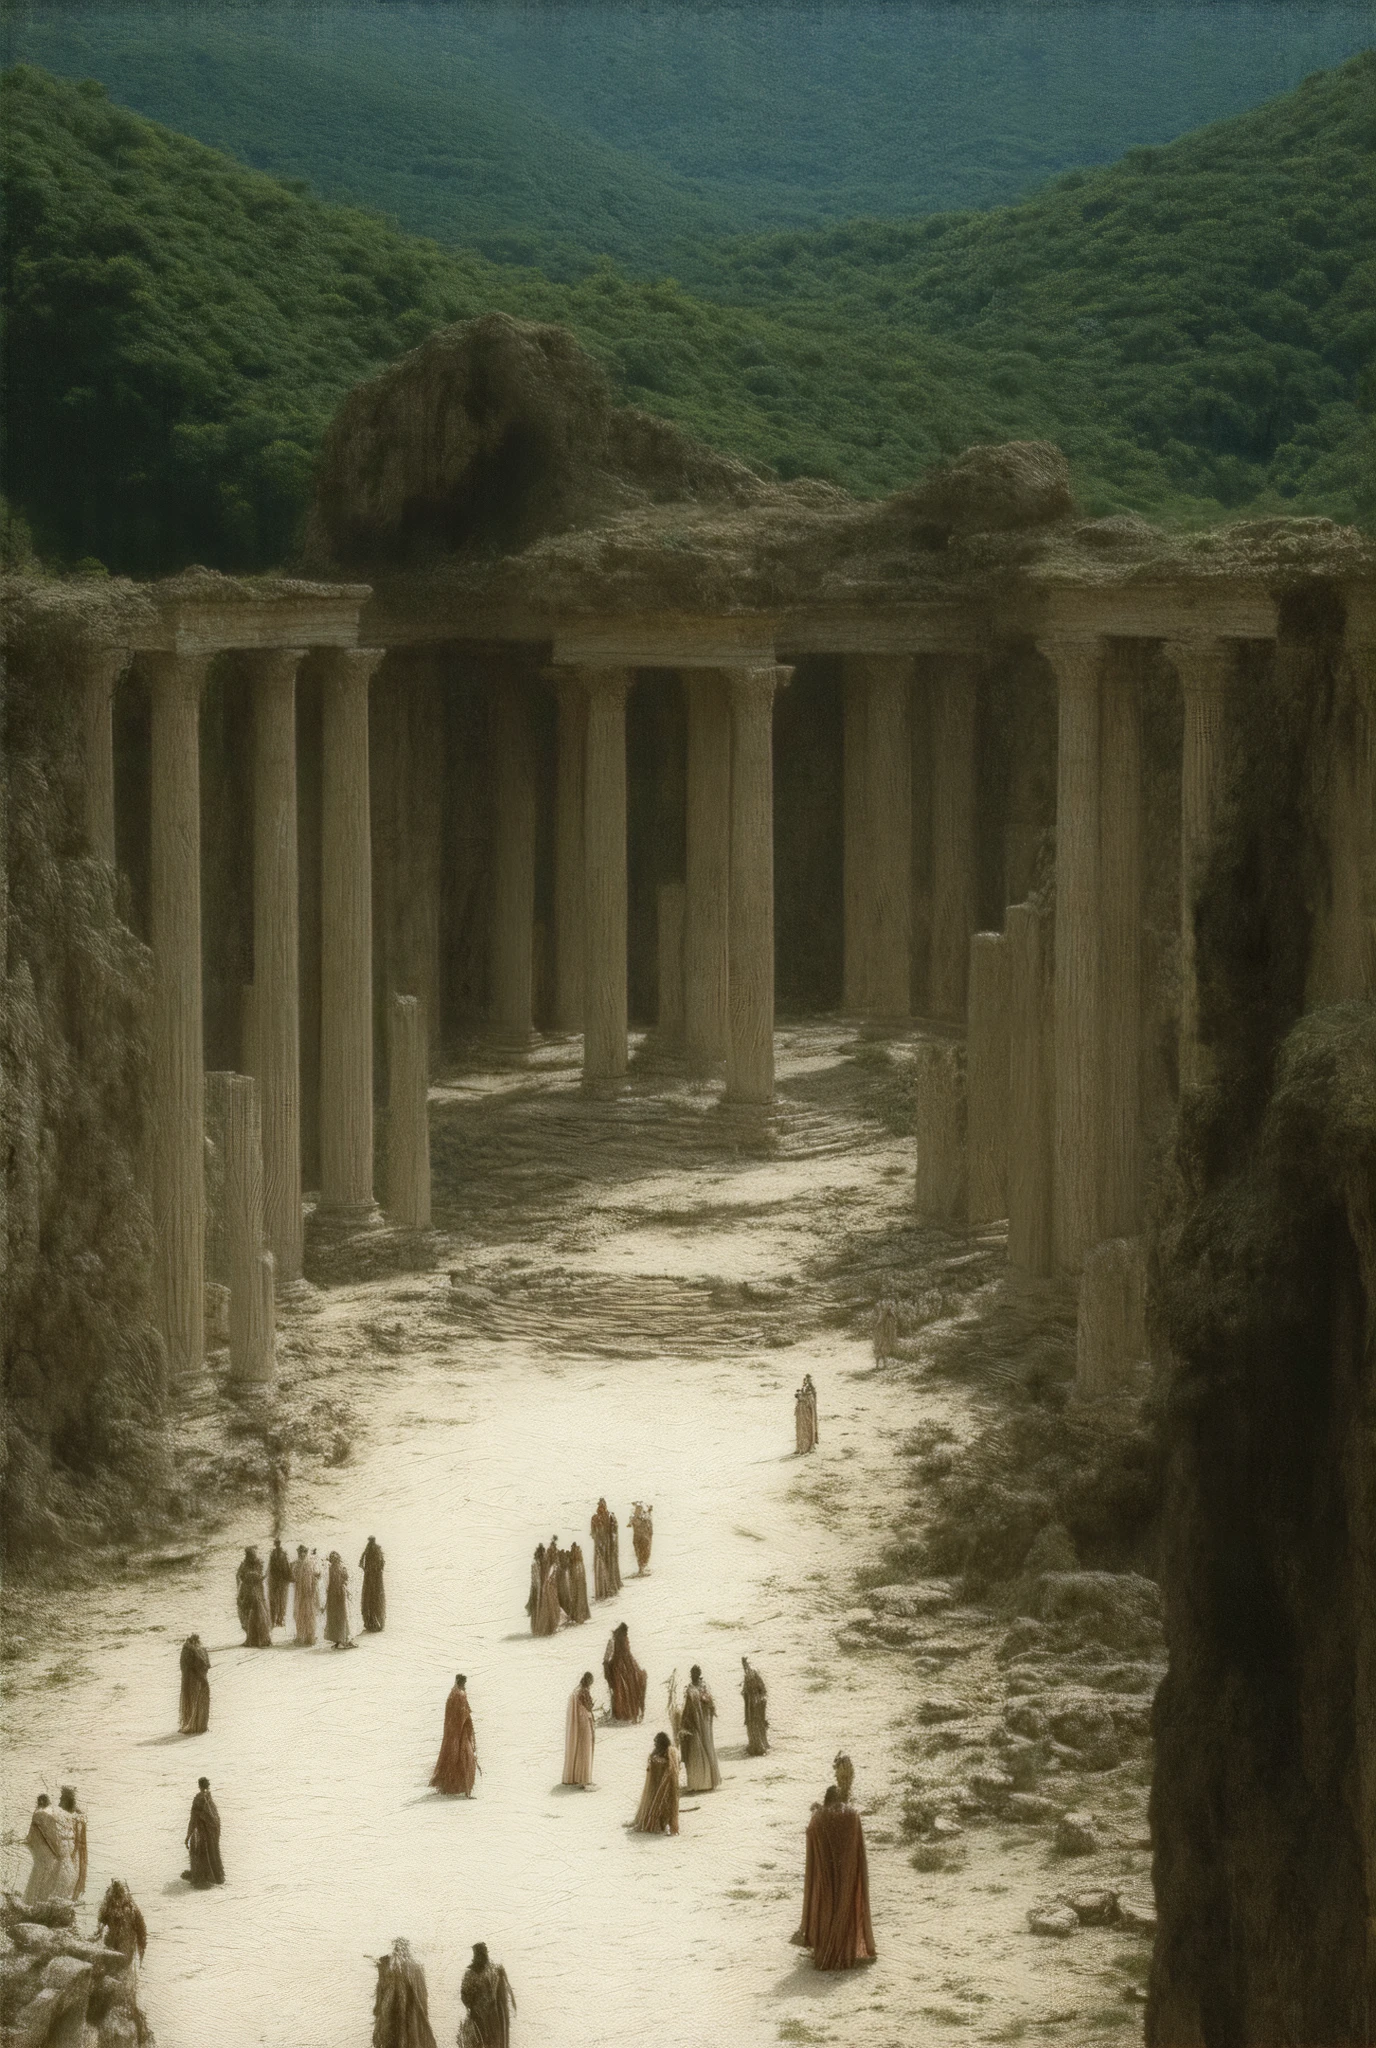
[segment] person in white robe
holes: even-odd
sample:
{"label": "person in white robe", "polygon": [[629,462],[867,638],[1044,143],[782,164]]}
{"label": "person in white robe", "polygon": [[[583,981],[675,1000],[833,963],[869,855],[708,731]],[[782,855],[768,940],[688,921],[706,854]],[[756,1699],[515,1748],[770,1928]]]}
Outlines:
{"label": "person in white robe", "polygon": [[690,1682],[684,1693],[680,1731],[680,1749],[684,1765],[686,1790],[691,1793],[717,1790],[722,1782],[716,1753],[713,1726],[716,1712],[714,1699],[698,1665],[693,1665],[690,1674]]}
{"label": "person in white robe", "polygon": [[590,1787],[595,1745],[595,1727],[592,1672],[585,1672],[578,1686],[570,1696],[566,1716],[566,1736],[562,1783],[567,1786]]}

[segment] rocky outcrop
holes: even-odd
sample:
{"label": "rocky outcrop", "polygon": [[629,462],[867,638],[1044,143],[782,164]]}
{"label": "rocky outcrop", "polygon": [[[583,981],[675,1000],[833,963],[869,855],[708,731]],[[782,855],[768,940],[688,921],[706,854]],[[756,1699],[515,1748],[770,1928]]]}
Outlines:
{"label": "rocky outcrop", "polygon": [[124,1955],[78,1933],[75,1905],[51,1900],[30,1905],[8,1893],[0,1906],[0,2040],[5,2048],[155,2048],[154,2036],[137,2001],[137,1972]]}

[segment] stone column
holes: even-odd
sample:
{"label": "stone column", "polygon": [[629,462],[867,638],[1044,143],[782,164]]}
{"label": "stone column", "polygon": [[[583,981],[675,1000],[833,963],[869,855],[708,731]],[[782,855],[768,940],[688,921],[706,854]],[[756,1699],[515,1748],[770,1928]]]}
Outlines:
{"label": "stone column", "polygon": [[1054,1271],[1053,1189],[1053,1111],[1048,1054],[1046,952],[1040,916],[1029,902],[1008,907],[1005,918],[1009,1035],[1008,1129],[1008,1253],[1010,1265],[1032,1277],[1047,1277]]}
{"label": "stone column", "polygon": [[1085,1257],[1080,1283],[1077,1323],[1076,1392],[1082,1398],[1097,1398],[1130,1384],[1134,1368],[1147,1360],[1145,1316],[1145,1248],[1141,1237],[1114,1237],[1097,1244]]}
{"label": "stone column", "polygon": [[726,1094],[730,1101],[764,1104],[774,1099],[774,929],[772,724],[774,693],[792,674],[792,670],[772,665],[729,671],[731,725],[728,1044]]}
{"label": "stone column", "polygon": [[252,1071],[257,1081],[262,1134],[264,1235],[280,1282],[288,1283],[301,1277],[302,1251],[299,983],[299,899],[296,744],[296,675],[304,650],[284,649],[251,657],[254,700],[254,958]]}
{"label": "stone column", "polygon": [[724,678],[717,671],[696,671],[685,676],[688,718],[687,753],[685,951],[684,979],[685,1035],[689,1059],[704,1068],[726,1057],[728,1041],[728,911],[730,860],[731,715]]}
{"label": "stone column", "polygon": [[156,654],[145,658],[151,693],[150,807],[151,817],[150,897],[154,986],[151,1062],[152,1126],[151,1152],[156,1294],[170,1372],[175,1377],[198,1370],[204,1359],[204,1095],[200,874],[199,710],[209,657]]}
{"label": "stone column", "polygon": [[113,867],[116,863],[114,762],[112,713],[114,689],[131,658],[129,649],[92,645],[81,650],[80,671],[84,756],[84,827],[91,854]]}
{"label": "stone column", "polygon": [[1100,685],[1100,969],[1099,1020],[1100,1236],[1131,1237],[1140,1226],[1142,974],[1142,751],[1139,648],[1119,646],[1111,650]]}
{"label": "stone column", "polygon": [[231,1376],[238,1381],[264,1382],[274,1377],[274,1321],[269,1264],[269,1287],[265,1303],[263,1290],[264,1180],[260,1109],[256,1084],[248,1075],[230,1074],[223,1077],[224,1109],[223,1210],[229,1280],[229,1343]]}
{"label": "stone column", "polygon": [[321,1098],[321,1211],[329,1215],[367,1217],[373,1209],[372,903],[368,749],[368,686],[383,651],[374,649],[335,649],[323,656],[322,783]]}
{"label": "stone column", "polygon": [[681,883],[670,883],[659,886],[657,899],[658,979],[657,1030],[665,1044],[674,1044],[682,1038],[684,1015],[684,938],[685,886]]}
{"label": "stone column", "polygon": [[585,877],[583,851],[584,766],[587,709],[585,691],[577,677],[556,679],[558,710],[554,875],[555,960],[555,1020],[560,1031],[577,1032],[583,1027]]}
{"label": "stone column", "polygon": [[627,851],[625,706],[632,675],[627,669],[583,670],[587,699],[584,822],[585,898],[584,1083],[612,1081],[626,1074],[628,1054],[627,1001]]}
{"label": "stone column", "polygon": [[1182,1087],[1207,1079],[1207,1065],[1199,1039],[1197,978],[1195,960],[1195,905],[1214,815],[1225,696],[1234,658],[1230,642],[1213,640],[1167,642],[1165,650],[1181,683],[1183,707],[1181,806],[1181,887],[1179,1073]]}
{"label": "stone column", "polygon": [[968,1222],[968,1169],[965,1052],[958,1041],[919,1039],[914,1049],[915,1158],[915,1209],[919,1221],[962,1230]]}
{"label": "stone column", "polygon": [[1002,934],[977,932],[971,940],[967,1037],[967,1104],[969,1167],[969,1222],[980,1225],[1008,1215],[1007,1181],[1010,1044],[1009,1040],[1007,949]]}
{"label": "stone column", "polygon": [[867,900],[871,889],[872,861],[869,838],[867,718],[869,697],[869,679],[863,659],[852,657],[844,660],[843,701],[844,730],[843,751],[843,1007],[849,1014],[862,1015],[869,1010],[870,986],[868,947],[869,920]]}
{"label": "stone column", "polygon": [[970,656],[943,656],[932,677],[933,792],[932,913],[928,1007],[932,1014],[963,1022],[966,1012],[969,940],[977,924],[977,883],[975,813],[975,749],[978,659]]}
{"label": "stone column", "polygon": [[428,1035],[421,1005],[413,995],[393,995],[389,1008],[389,1065],[387,1213],[391,1223],[406,1229],[429,1229],[431,1221],[431,1182],[428,1121]]}
{"label": "stone column", "polygon": [[503,1037],[523,1042],[529,1039],[533,1024],[533,938],[535,882],[536,788],[530,710],[522,679],[509,673],[493,685],[490,701],[490,728],[493,752],[494,802],[494,908],[492,934],[492,1020]]}
{"label": "stone column", "polygon": [[912,803],[909,705],[912,663],[909,657],[847,657],[845,675],[845,852],[845,1005],[848,1010],[889,1018],[907,1017],[910,1006],[912,938]]}
{"label": "stone column", "polygon": [[1077,1272],[1086,1252],[1101,1237],[1100,984],[1100,673],[1104,644],[1094,638],[1039,643],[1055,672],[1058,689],[1058,762],[1056,855],[1055,988],[1055,1242],[1058,1264]]}
{"label": "stone column", "polygon": [[1336,744],[1329,807],[1329,854],[1332,901],[1330,923],[1334,997],[1340,1001],[1376,999],[1376,643],[1351,641],[1342,663],[1343,702],[1335,733]]}

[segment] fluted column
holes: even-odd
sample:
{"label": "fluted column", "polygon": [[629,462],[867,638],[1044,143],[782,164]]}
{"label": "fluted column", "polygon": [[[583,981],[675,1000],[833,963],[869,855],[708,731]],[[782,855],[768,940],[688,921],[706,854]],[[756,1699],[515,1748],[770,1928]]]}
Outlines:
{"label": "fluted column", "polygon": [[933,817],[932,866],[932,915],[928,1007],[933,1015],[964,1021],[966,1011],[969,940],[976,927],[978,903],[975,816],[975,750],[978,662],[974,656],[948,655],[935,664],[932,683],[932,795]]}
{"label": "fluted column", "polygon": [[728,1042],[726,1099],[747,1103],[769,1103],[774,1097],[774,922],[772,720],[775,690],[790,678],[793,670],[772,665],[729,671],[731,728]]}
{"label": "fluted column", "polygon": [[724,676],[710,669],[685,675],[688,715],[687,753],[686,880],[684,959],[685,1040],[690,1061],[702,1068],[725,1058],[728,1044],[728,945],[730,852],[731,716]]}
{"label": "fluted column", "polygon": [[969,1221],[974,1225],[1001,1219],[1008,1214],[1007,1178],[1010,1045],[1007,998],[1008,980],[1007,946],[1002,933],[976,933],[971,940],[967,1037],[967,1122],[969,1159],[968,1182]]}
{"label": "fluted column", "polygon": [[1055,672],[1058,691],[1058,770],[1056,827],[1055,1016],[1055,1242],[1058,1264],[1077,1272],[1086,1251],[1100,1239],[1100,962],[1100,669],[1104,652],[1101,640],[1040,642]]}
{"label": "fluted column", "polygon": [[264,1239],[273,1254],[276,1277],[283,1284],[301,1277],[302,1249],[299,975],[299,890],[296,743],[296,673],[305,650],[283,649],[251,657],[254,701],[254,938],[253,1071],[257,1082],[262,1147]]}
{"label": "fluted column", "polygon": [[1329,811],[1329,856],[1332,899],[1331,943],[1334,996],[1341,1001],[1376,999],[1376,643],[1353,637],[1343,658],[1342,678],[1345,700],[1338,728]]}
{"label": "fluted column", "polygon": [[267,1292],[264,1298],[264,1175],[260,1100],[254,1079],[244,1074],[221,1075],[225,1096],[223,1182],[223,1206],[229,1286],[229,1350],[232,1377],[243,1381],[264,1382],[273,1377],[275,1322],[273,1311],[270,1262]]}
{"label": "fluted column", "polygon": [[322,777],[321,1093],[321,1209],[339,1215],[368,1215],[373,1210],[372,896],[368,750],[368,687],[383,651],[374,649],[329,650],[323,659]]}
{"label": "fluted column", "polygon": [[528,1040],[533,1026],[533,939],[535,884],[536,789],[530,710],[523,681],[511,674],[494,684],[489,704],[494,762],[494,907],[492,933],[492,1020],[504,1036],[520,1041]]}
{"label": "fluted column", "polygon": [[912,666],[911,657],[851,657],[846,658],[844,783],[845,1005],[848,1010],[890,1018],[906,1017],[910,1007],[912,928],[912,804],[909,712]]}
{"label": "fluted column", "polygon": [[871,818],[867,786],[869,761],[867,743],[869,680],[865,663],[859,658],[846,658],[843,673],[843,1001],[845,1012],[860,1016],[868,1011],[870,998],[868,897],[871,885],[872,865],[869,832]]}
{"label": "fluted column", "polygon": [[80,657],[80,679],[84,756],[84,827],[91,854],[113,867],[116,861],[114,761],[112,712],[115,686],[132,658],[128,649],[104,646],[83,647]]}
{"label": "fluted column", "polygon": [[1052,1099],[1047,1022],[1047,980],[1043,927],[1038,912],[1031,902],[1010,906],[1005,915],[1009,1020],[1008,1178],[1009,1264],[1030,1276],[1047,1277],[1054,1271],[1054,1195]]}
{"label": "fluted column", "polygon": [[584,1079],[588,1084],[613,1080],[626,1074],[628,1053],[627,1010],[627,848],[625,706],[632,673],[626,669],[583,670],[587,696],[584,823],[585,892]]}
{"label": "fluted column", "polygon": [[1142,976],[1142,746],[1139,648],[1121,644],[1112,647],[1100,682],[1100,882],[1100,1191],[1099,1236],[1132,1238],[1140,1227]]}
{"label": "fluted column", "polygon": [[585,881],[583,850],[584,764],[586,729],[586,696],[580,679],[559,677],[555,683],[558,706],[555,823],[554,915],[555,923],[555,1021],[560,1031],[577,1032],[583,1027]]}
{"label": "fluted column", "polygon": [[393,995],[389,1015],[389,1085],[387,1131],[387,1213],[392,1224],[409,1229],[428,1229],[431,1222],[431,1181],[428,1118],[428,1034],[421,1005],[413,995]]}
{"label": "fluted column", "polygon": [[1168,641],[1165,650],[1181,683],[1183,705],[1180,868],[1181,872],[1179,1068],[1181,1086],[1205,1080],[1206,1062],[1199,1038],[1198,995],[1195,937],[1195,907],[1213,821],[1217,789],[1225,694],[1234,663],[1233,649],[1226,640]]}
{"label": "fluted column", "polygon": [[204,1359],[204,1084],[200,890],[199,710],[209,657],[158,654],[145,657],[151,692],[151,929],[154,976],[152,1051],[152,1193],[157,1301],[170,1372],[175,1376],[198,1370]]}

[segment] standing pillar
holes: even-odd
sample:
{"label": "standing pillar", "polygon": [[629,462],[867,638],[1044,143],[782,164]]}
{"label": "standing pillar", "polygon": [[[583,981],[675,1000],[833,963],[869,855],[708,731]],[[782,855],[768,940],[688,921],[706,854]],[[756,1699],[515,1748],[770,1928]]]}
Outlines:
{"label": "standing pillar", "polygon": [[95,646],[82,649],[80,673],[84,754],[84,826],[90,853],[112,867],[116,864],[113,704],[114,690],[131,657],[129,649]]}
{"label": "standing pillar", "polygon": [[1008,1215],[1007,1161],[1010,1046],[1007,1003],[1007,947],[1001,933],[976,933],[971,940],[967,1038],[967,1112],[969,1163],[968,1215],[972,1225],[994,1221]]}
{"label": "standing pillar", "polygon": [[977,924],[975,733],[979,663],[975,656],[943,656],[933,678],[932,717],[933,778],[932,915],[928,1008],[933,1015],[963,1021],[966,1009],[969,940]]}
{"label": "standing pillar", "polygon": [[632,674],[628,669],[584,670],[587,699],[584,824],[585,892],[584,1082],[613,1081],[626,1073],[628,1054],[627,995],[627,846],[625,705]]}
{"label": "standing pillar", "polygon": [[199,707],[209,657],[157,654],[145,657],[151,690],[150,885],[154,990],[152,1044],[152,1198],[157,1302],[172,1376],[195,1372],[204,1361],[204,1084],[200,892]]}
{"label": "standing pillar", "polygon": [[1340,670],[1343,690],[1342,713],[1337,723],[1330,795],[1328,843],[1332,900],[1330,941],[1334,998],[1340,1001],[1376,999],[1376,646],[1370,641],[1351,639]]}
{"label": "standing pillar", "polygon": [[224,1102],[223,1212],[229,1282],[229,1344],[231,1376],[238,1381],[264,1382],[272,1379],[274,1367],[274,1320],[269,1256],[267,1292],[264,1299],[264,1178],[260,1106],[255,1081],[244,1074],[223,1075]]}
{"label": "standing pillar", "polygon": [[1047,1277],[1054,1271],[1053,1189],[1053,1123],[1048,1050],[1046,949],[1041,919],[1031,902],[1008,907],[1005,928],[1009,1031],[1007,1177],[1009,1264],[1031,1277]]}
{"label": "standing pillar", "polygon": [[494,759],[494,909],[492,935],[492,1020],[503,1036],[524,1043],[533,1029],[533,944],[535,880],[536,786],[530,710],[522,680],[510,673],[494,684],[490,701],[490,726]]}
{"label": "standing pillar", "polygon": [[728,1044],[728,909],[730,864],[731,714],[725,681],[719,671],[696,671],[685,677],[688,708],[684,1002],[686,1044],[690,1061],[703,1068],[725,1058]]}
{"label": "standing pillar", "polygon": [[658,964],[657,1028],[662,1042],[676,1045],[683,1036],[684,1004],[684,932],[685,888],[683,883],[660,884],[657,899]]}
{"label": "standing pillar", "polygon": [[558,711],[555,810],[554,910],[555,928],[555,1018],[558,1030],[577,1033],[583,1026],[585,880],[583,846],[584,769],[586,730],[586,695],[578,678],[556,679]]}
{"label": "standing pillar", "polygon": [[1055,1017],[1055,1242],[1058,1264],[1077,1272],[1087,1250],[1102,1237],[1100,1206],[1100,943],[1100,672],[1103,644],[1097,639],[1040,643],[1056,674],[1058,690],[1058,772],[1056,826]]}
{"label": "standing pillar", "polygon": [[[899,1020],[909,1015],[912,965],[912,814],[910,708],[912,664],[910,657],[874,657],[867,659],[868,701],[866,723],[866,805],[869,866],[867,965],[868,977],[867,1007],[877,1016]],[[971,793],[971,923],[975,917],[973,893],[973,781]],[[973,729],[970,760],[973,777]]]}
{"label": "standing pillar", "polygon": [[254,705],[254,975],[252,1009],[252,1071],[257,1081],[262,1134],[264,1234],[280,1283],[298,1280],[302,1269],[302,1242],[299,981],[299,894],[296,749],[296,675],[304,650],[284,649],[252,657]]}
{"label": "standing pillar", "polygon": [[1111,650],[1100,685],[1100,804],[1099,808],[1100,970],[1099,1013],[1100,1045],[1100,1186],[1099,1237],[1131,1238],[1140,1226],[1142,975],[1142,753],[1139,649],[1122,645]]}
{"label": "standing pillar", "polygon": [[861,1015],[869,1010],[870,998],[868,899],[872,884],[873,863],[869,837],[871,817],[867,786],[869,758],[867,744],[869,677],[864,659],[852,656],[844,661],[843,700],[844,735],[843,742],[843,1006],[848,1014]]}
{"label": "standing pillar", "polygon": [[966,1066],[965,1048],[956,1040],[920,1038],[914,1047],[915,1211],[919,1222],[963,1230],[969,1221]]}
{"label": "standing pillar", "polygon": [[383,651],[372,649],[333,649],[323,656],[322,779],[321,1091],[321,1210],[340,1216],[368,1216],[373,1206],[372,903],[368,746],[368,687]]}
{"label": "standing pillar", "polygon": [[1200,1043],[1195,938],[1195,907],[1215,809],[1225,694],[1233,660],[1231,645],[1222,640],[1168,642],[1165,650],[1180,680],[1183,702],[1181,806],[1181,887],[1179,1073],[1182,1088],[1207,1079],[1207,1063]]}
{"label": "standing pillar", "polygon": [[772,1102],[774,1085],[774,932],[772,722],[774,691],[791,677],[793,670],[772,665],[729,672],[731,731],[729,920],[729,1032],[726,1085],[727,1100],[763,1104]]}
{"label": "standing pillar", "polygon": [[429,1229],[431,1221],[431,1182],[428,1121],[428,1038],[422,1007],[413,995],[393,995],[389,1018],[389,1087],[387,1137],[387,1212],[391,1223],[406,1229]]}

